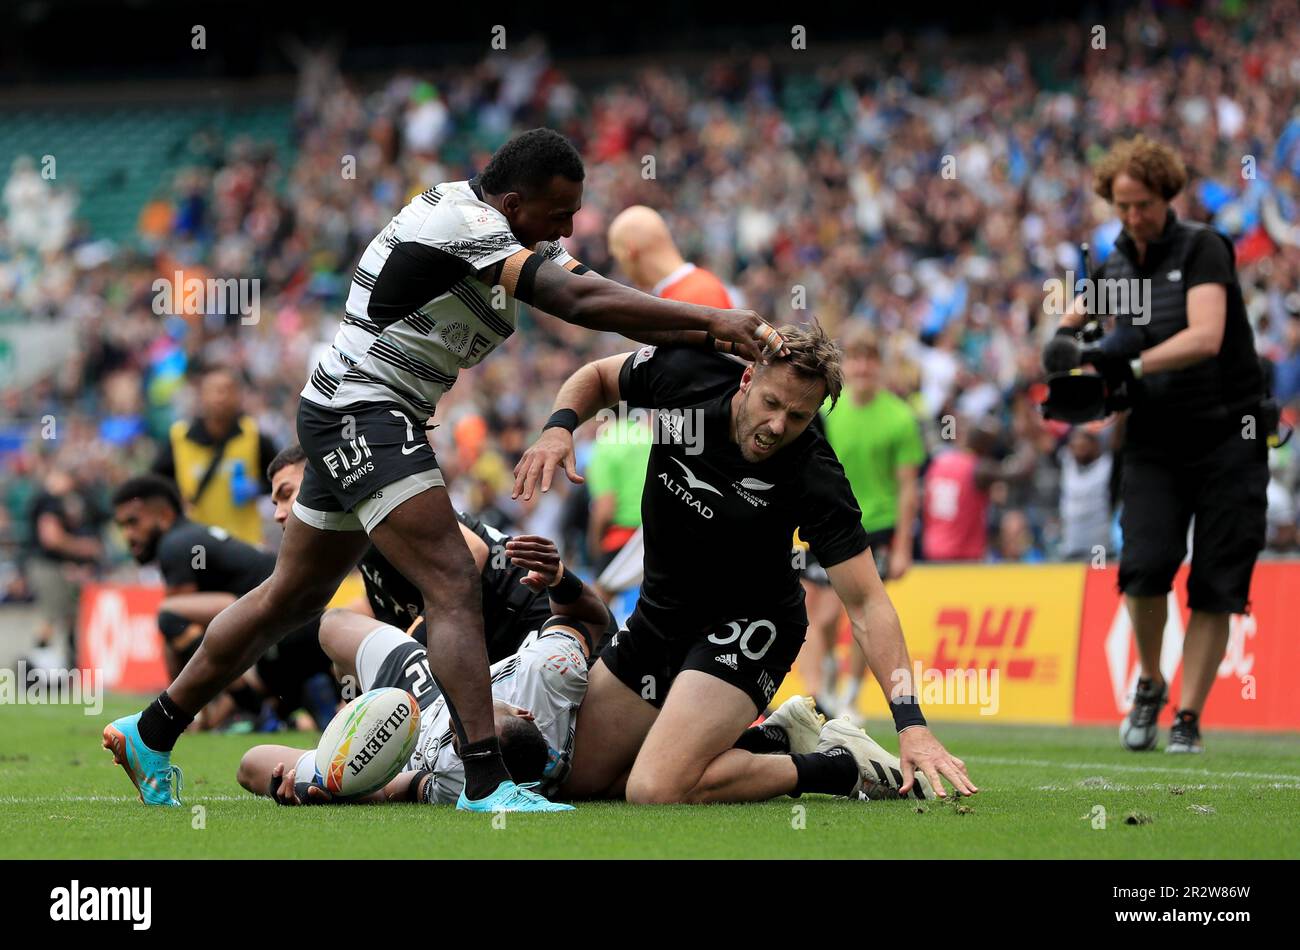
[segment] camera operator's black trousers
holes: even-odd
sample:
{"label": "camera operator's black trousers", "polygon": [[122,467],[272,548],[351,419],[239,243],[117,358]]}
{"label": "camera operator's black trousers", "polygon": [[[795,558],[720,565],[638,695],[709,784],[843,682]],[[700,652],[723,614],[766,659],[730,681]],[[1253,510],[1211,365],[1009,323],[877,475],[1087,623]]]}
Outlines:
{"label": "camera operator's black trousers", "polygon": [[[1263,431],[1253,431],[1254,438],[1245,438],[1246,426],[1239,417],[1229,423],[1158,425],[1131,422],[1122,455],[1121,522],[1123,541],[1118,586],[1127,595],[1154,596],[1166,594],[1185,555],[1189,523],[1194,519],[1191,570],[1188,585],[1188,607],[1199,611],[1241,613],[1247,610],[1251,574],[1266,537],[1267,445]],[[1258,412],[1252,413],[1258,430]]]}

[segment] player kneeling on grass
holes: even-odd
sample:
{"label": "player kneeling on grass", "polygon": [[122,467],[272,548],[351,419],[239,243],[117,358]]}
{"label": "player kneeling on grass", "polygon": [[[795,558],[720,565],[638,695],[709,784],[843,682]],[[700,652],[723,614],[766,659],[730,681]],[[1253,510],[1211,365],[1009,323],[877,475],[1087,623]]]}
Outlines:
{"label": "player kneeling on grass", "polygon": [[[568,772],[571,761],[576,713],[587,691],[587,655],[593,631],[574,618],[555,617],[531,634],[513,655],[490,666],[495,729],[507,767],[517,783],[540,783],[541,794],[553,793]],[[344,677],[352,677],[361,693],[384,686],[404,689],[418,700],[421,711],[418,744],[405,769],[383,789],[353,801],[455,804],[465,784],[464,767],[446,701],[435,687],[424,648],[398,628],[357,614],[334,610],[322,626],[322,645]],[[239,765],[238,782],[247,790],[287,805],[339,802],[321,788],[315,770],[316,751],[263,744],[248,751]]]}
{"label": "player kneeling on grass", "polygon": [[[619,403],[660,411],[641,504],[645,537],[645,579],[637,608],[595,662],[579,725],[572,770],[562,790],[569,798],[625,798],[636,803],[755,801],[804,792],[855,795],[880,791],[945,795],[941,775],[964,795],[976,792],[962,761],[951,756],[929,731],[913,695],[909,658],[896,613],[879,578],[845,473],[814,419],[825,397],[837,398],[841,387],[838,349],[819,326],[782,326],[790,356],[748,367],[705,348],[654,346],[587,364],[562,386],[548,427],[516,467],[515,494],[530,499],[539,479],[545,492],[558,465],[576,480],[572,430],[604,408]],[[851,618],[853,631],[888,698],[900,735],[900,758],[892,756],[844,718],[820,725],[806,705],[782,707],[767,727],[745,730],[776,693],[804,640],[808,620],[789,541],[798,526]]]}

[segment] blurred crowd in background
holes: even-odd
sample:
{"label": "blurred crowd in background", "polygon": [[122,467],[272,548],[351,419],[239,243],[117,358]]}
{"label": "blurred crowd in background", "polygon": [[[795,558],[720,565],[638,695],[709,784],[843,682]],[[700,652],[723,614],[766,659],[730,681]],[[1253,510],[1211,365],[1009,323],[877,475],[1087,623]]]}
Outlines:
{"label": "blurred crowd in background", "polygon": [[[621,278],[605,242],[610,218],[632,203],[659,209],[686,259],[716,272],[744,304],[778,324],[817,319],[837,336],[868,325],[880,343],[882,383],[913,409],[929,460],[943,450],[984,453],[1002,463],[987,500],[987,530],[974,559],[1019,562],[1089,557],[1099,536],[1112,558],[1120,548],[1109,499],[1115,426],[1105,423],[1074,432],[1039,417],[1040,346],[1057,321],[1043,313],[1044,281],[1079,269],[1081,240],[1102,260],[1119,232],[1112,210],[1091,192],[1090,164],[1112,141],[1141,132],[1180,148],[1193,180],[1176,205],[1180,216],[1211,222],[1233,238],[1258,351],[1273,364],[1276,396],[1295,408],[1300,396],[1300,23],[1290,2],[1126,14],[1102,40],[1085,24],[1060,22],[993,42],[888,36],[863,52],[728,55],[677,67],[628,61],[615,79],[571,78],[538,40],[486,56],[476,67],[368,81],[340,75],[328,50],[300,52],[293,155],[201,131],[139,218],[137,239],[108,248],[78,224],[67,191],[18,162],[3,187],[0,300],[33,324],[60,320],[77,345],[53,373],[19,389],[0,379],[0,598],[27,600],[43,585],[141,576],[108,526],[111,486],[155,464],[173,421],[202,415],[197,374],[206,365],[234,368],[240,406],[274,447],[291,443],[298,394],[319,349],[335,334],[353,265],[366,244],[413,195],[437,182],[470,178],[511,133],[544,124],[568,135],[587,161],[585,197],[568,250],[603,275]],[[481,365],[465,372],[439,406],[434,442],[455,501],[501,527],[556,537],[568,562],[588,568],[597,558],[585,529],[589,496],[565,481],[529,507],[511,500],[512,466],[539,431],[561,382],[587,360],[633,348],[626,340],[585,330],[524,309],[515,335]],[[157,314],[154,280],[174,276],[258,278],[259,317]],[[1299,465],[1295,443],[1273,451],[1269,544],[1272,555],[1295,554]],[[591,425],[579,432],[584,467],[595,437]],[[52,511],[61,530],[37,531],[38,515]],[[983,436],[953,442],[950,420]],[[924,560],[924,529],[917,527],[917,560]],[[277,543],[268,517],[264,543]]]}

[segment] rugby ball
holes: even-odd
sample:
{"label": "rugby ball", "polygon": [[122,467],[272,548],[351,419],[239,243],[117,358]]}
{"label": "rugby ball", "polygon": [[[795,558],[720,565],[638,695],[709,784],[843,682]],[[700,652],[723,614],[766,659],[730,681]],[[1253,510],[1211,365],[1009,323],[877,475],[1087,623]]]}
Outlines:
{"label": "rugby ball", "polygon": [[315,754],[316,783],[337,797],[347,798],[364,795],[381,788],[399,774],[410,758],[418,739],[420,710],[416,699],[405,690],[393,687],[372,689],[351,701],[330,721],[323,734]]}

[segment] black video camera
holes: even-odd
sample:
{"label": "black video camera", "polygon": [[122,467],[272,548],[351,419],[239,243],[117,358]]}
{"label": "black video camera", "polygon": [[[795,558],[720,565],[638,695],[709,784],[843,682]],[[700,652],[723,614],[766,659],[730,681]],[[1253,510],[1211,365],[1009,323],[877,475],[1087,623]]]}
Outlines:
{"label": "black video camera", "polygon": [[1102,375],[1081,368],[1083,349],[1104,337],[1104,329],[1099,321],[1093,319],[1079,331],[1059,330],[1044,350],[1044,365],[1047,372],[1048,397],[1039,407],[1045,418],[1076,424],[1102,419],[1111,414],[1129,408],[1132,400],[1126,384],[1113,389]]}

